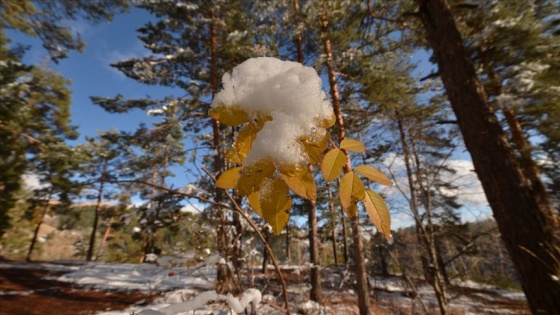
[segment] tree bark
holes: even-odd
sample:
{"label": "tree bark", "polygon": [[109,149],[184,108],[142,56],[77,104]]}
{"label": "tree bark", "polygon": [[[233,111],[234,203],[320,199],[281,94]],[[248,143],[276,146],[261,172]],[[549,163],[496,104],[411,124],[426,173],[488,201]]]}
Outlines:
{"label": "tree bark", "polygon": [[311,265],[310,270],[310,283],[311,281],[310,299],[318,303],[322,303],[322,295],[321,280],[320,267],[319,254],[318,233],[316,213],[316,205],[314,201],[306,200],[308,211],[309,231],[310,253],[310,261]]}
{"label": "tree bark", "polygon": [[[209,47],[210,61],[209,65],[210,75],[210,82],[213,99],[217,93],[219,88],[218,84],[219,80],[218,73],[218,48],[217,21],[216,14],[213,8],[210,13],[209,30]],[[222,208],[218,206],[216,209],[218,219],[217,236],[217,250],[224,259],[228,259],[228,237],[226,231],[226,217]],[[217,274],[217,292],[221,294],[234,293],[236,286],[233,277],[233,273],[229,268],[227,264],[223,264],[219,266]],[[214,160],[214,171],[217,178],[223,170],[221,142],[220,122],[212,117],[212,123],[213,141],[212,146],[215,151]],[[215,190],[215,200],[218,204],[224,199],[221,190]]]}
{"label": "tree bark", "polygon": [[559,246],[554,225],[554,212],[545,192],[534,188],[528,183],[492,108],[488,103],[486,93],[475,71],[454,21],[448,2],[444,0],[415,0],[419,5],[419,15],[425,27],[428,41],[433,50],[447,94],[457,118],[466,146],[471,155],[475,169],[481,182],[504,241],[516,268],[533,314],[560,314],[560,283],[550,275],[558,275],[560,264]]}
{"label": "tree bark", "polygon": [[103,249],[106,243],[108,238],[111,234],[111,230],[112,224],[114,220],[114,216],[111,216],[109,222],[105,231],[97,252],[96,256],[96,260],[98,260],[101,255],[103,251]]}
{"label": "tree bark", "polygon": [[28,250],[28,255],[27,253],[26,261],[31,261],[31,257],[37,240],[39,231],[42,224],[49,208],[49,203],[52,196],[52,188],[50,188],[48,194],[47,198],[44,205],[40,219],[34,231],[34,232],[30,246]]}
{"label": "tree bark", "polygon": [[100,181],[100,186],[97,199],[96,206],[94,212],[94,219],[92,227],[92,231],[89,244],[87,253],[86,258],[87,261],[91,261],[93,257],[93,253],[95,245],[95,242],[100,213],[100,211],[103,195],[104,183],[107,169],[108,161],[107,159],[104,159],[102,171]]}
{"label": "tree bark", "polygon": [[[322,293],[321,280],[320,267],[319,252],[318,233],[316,211],[316,205],[315,201],[306,200],[305,205],[307,209],[308,215],[309,232],[308,236],[309,242],[309,250],[311,267],[310,268],[310,282],[311,286],[310,295],[310,299],[318,303],[322,303]],[[303,65],[304,62],[303,57],[303,38],[301,32],[297,31],[295,40],[295,44],[297,49],[297,59],[299,63]],[[299,0],[294,0],[293,3],[296,25],[300,19],[299,15],[300,13]],[[286,240],[286,245],[289,246],[289,237],[289,233],[287,233]],[[309,171],[313,173],[312,167],[309,167]],[[289,254],[289,247],[288,246],[287,250]]]}
{"label": "tree bark", "polygon": [[[358,304],[360,315],[370,315],[370,301],[367,274],[364,255],[364,249],[359,220],[359,214],[350,218],[352,231],[355,260],[355,274],[357,282]],[[322,35],[324,36],[323,43],[324,50],[326,57],[326,64],[327,72],[330,88],[330,92],[333,104],[333,110],[335,115],[339,141],[345,140],[346,136],[345,127],[340,104],[340,100],[336,77],[333,65],[332,50],[332,45],[328,33],[328,28],[329,22],[326,18],[326,14],[322,14],[321,19]],[[343,151],[346,157],[346,163],[344,167],[344,172],[347,173],[351,171],[351,164],[349,155],[344,149]]]}
{"label": "tree bark", "polygon": [[[530,182],[534,190],[543,192],[547,202],[549,203],[548,197],[546,192],[546,188],[541,178],[540,170],[533,159],[531,145],[527,140],[523,132],[522,126],[516,117],[515,111],[511,108],[503,108],[502,112],[509,128],[511,138],[519,155],[523,174]],[[483,63],[494,90],[495,95],[500,95],[502,92],[502,87],[497,74],[491,67],[488,60],[488,53],[481,52]],[[560,228],[558,220],[560,219],[553,213],[550,214],[556,229]]]}
{"label": "tree bark", "polygon": [[326,186],[328,194],[328,201],[329,209],[331,224],[331,229],[332,247],[334,262],[335,265],[338,265],[338,254],[336,238],[336,213],[334,208],[332,192],[331,193],[330,185],[326,182]]}

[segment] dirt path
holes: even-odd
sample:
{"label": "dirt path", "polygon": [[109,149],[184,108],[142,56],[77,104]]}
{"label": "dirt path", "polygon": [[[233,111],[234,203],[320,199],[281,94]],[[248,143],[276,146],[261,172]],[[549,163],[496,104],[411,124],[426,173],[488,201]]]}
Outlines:
{"label": "dirt path", "polygon": [[85,289],[73,284],[41,279],[48,275],[54,276],[59,274],[55,272],[42,270],[9,268],[0,270],[0,315],[70,315],[81,315],[94,314],[100,311],[113,310],[122,310],[133,304],[145,301],[151,297],[146,294],[135,293],[105,292]]}

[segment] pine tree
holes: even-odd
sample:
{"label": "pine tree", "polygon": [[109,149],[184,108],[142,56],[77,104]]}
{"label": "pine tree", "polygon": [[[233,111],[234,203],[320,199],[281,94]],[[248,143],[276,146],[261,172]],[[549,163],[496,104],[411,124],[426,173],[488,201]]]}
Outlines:
{"label": "pine tree", "polygon": [[95,200],[96,204],[95,206],[90,239],[86,256],[86,260],[91,261],[94,257],[95,242],[104,201],[114,200],[118,196],[114,188],[117,181],[123,177],[119,175],[124,166],[123,159],[123,150],[120,146],[118,133],[112,129],[112,131],[101,133],[96,138],[86,137],[87,142],[77,147],[76,150],[80,156],[80,176],[82,181],[81,186],[87,191],[86,198]]}
{"label": "pine tree", "polygon": [[[21,177],[26,171],[31,173],[32,158],[43,150],[48,150],[48,145],[69,138],[74,138],[78,135],[70,125],[70,92],[67,87],[68,82],[55,72],[25,65],[20,62],[23,51],[16,49],[7,48],[6,37],[1,34],[0,39],[0,53],[2,61],[0,65],[2,73],[1,85],[0,120],[0,152],[1,156],[0,195],[1,205],[0,216],[4,216],[6,212],[14,203],[13,193],[17,192],[21,186]],[[6,218],[2,219],[0,231],[6,228],[10,222]]]}
{"label": "pine tree", "polygon": [[129,6],[129,2],[125,0],[105,0],[92,2],[88,0],[30,0],[10,1],[0,1],[0,27],[19,31],[31,36],[38,37],[42,42],[52,61],[57,62],[67,57],[70,50],[82,51],[85,45],[78,34],[73,33],[69,25],[65,25],[63,21],[83,19],[93,22],[111,20],[114,15],[125,12]]}
{"label": "pine tree", "polygon": [[50,70],[21,64],[21,59],[27,48],[17,44],[13,47],[9,47],[10,41],[5,33],[6,28],[40,38],[52,61],[57,62],[67,56],[69,50],[81,50],[84,45],[78,34],[73,34],[69,26],[64,25],[63,21],[83,18],[95,22],[111,19],[114,15],[125,11],[128,6],[128,1],[104,1],[93,3],[87,0],[68,1],[46,0],[39,1],[23,0],[21,1],[0,1],[0,70],[2,74],[0,81],[0,135],[2,139],[0,143],[1,170],[0,185],[0,236],[9,223],[5,213],[13,205],[14,199],[13,194],[19,190],[23,173],[29,169],[28,156],[33,154],[42,144],[38,139],[37,134],[46,133],[55,134],[61,132],[62,137],[73,137],[77,136],[70,126],[69,98],[70,94],[67,88],[68,83],[58,74]]}
{"label": "pine tree", "polygon": [[79,193],[79,186],[76,186],[72,180],[78,167],[77,163],[72,158],[74,153],[72,148],[68,147],[63,141],[52,135],[47,135],[43,134],[40,138],[41,143],[45,143],[40,148],[38,153],[33,158],[33,167],[32,172],[38,176],[39,182],[42,186],[34,191],[33,203],[34,207],[34,218],[37,223],[29,248],[26,259],[27,261],[31,261],[34,248],[38,237],[38,233],[45,217],[48,214],[52,207],[51,203],[55,198],[63,204],[69,205],[70,195]]}

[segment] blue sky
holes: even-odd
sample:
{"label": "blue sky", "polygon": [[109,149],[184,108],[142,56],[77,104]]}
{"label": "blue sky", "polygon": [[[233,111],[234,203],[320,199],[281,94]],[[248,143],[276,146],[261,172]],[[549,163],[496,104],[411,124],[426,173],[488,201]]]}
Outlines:
{"label": "blue sky", "polygon": [[[175,94],[173,89],[163,87],[142,85],[133,80],[128,78],[109,65],[114,62],[128,58],[142,56],[148,52],[137,38],[136,29],[152,18],[144,10],[132,9],[129,14],[116,16],[112,22],[91,25],[85,22],[73,22],[69,23],[75,31],[79,32],[87,44],[83,53],[71,52],[68,58],[62,60],[57,64],[51,64],[52,68],[73,82],[70,87],[72,91],[72,123],[77,125],[82,140],[84,136],[94,136],[97,131],[113,128],[129,130],[134,130],[140,122],[150,120],[143,111],[136,111],[126,114],[110,114],[90,102],[90,96],[113,97],[120,93],[126,98],[142,98],[149,96],[156,99]],[[47,54],[37,39],[17,33],[8,33],[15,41],[32,45],[31,49],[26,55],[23,61],[32,64],[40,64],[46,60]]]}
{"label": "blue sky", "polygon": [[[68,22],[75,31],[80,33],[87,45],[83,53],[71,52],[69,58],[61,60],[59,64],[51,64],[53,68],[72,81],[70,88],[72,92],[72,123],[77,125],[80,136],[79,143],[87,136],[94,136],[97,132],[113,128],[130,131],[134,130],[142,122],[150,122],[153,118],[149,118],[144,111],[139,110],[124,114],[110,114],[90,101],[90,96],[113,97],[121,93],[125,99],[150,97],[156,99],[171,95],[177,96],[182,94],[180,90],[157,86],[146,86],[128,78],[110,66],[111,63],[128,58],[147,55],[149,51],[142,47],[142,43],[137,37],[136,29],[154,18],[145,11],[133,8],[129,13],[115,17],[113,21],[93,25],[85,22],[75,21]],[[488,212],[483,194],[475,192],[480,190],[478,180],[471,173],[470,157],[463,151],[457,151],[458,154],[454,157],[457,161],[456,166],[462,169],[461,177],[457,179],[472,187],[473,194],[465,197],[468,202],[464,209],[464,217],[472,220],[482,213],[486,216]],[[40,64],[46,60],[47,54],[38,40],[18,33],[11,32],[7,34],[17,43],[31,44],[32,48],[25,56],[24,62],[31,64]],[[422,76],[429,74],[433,67],[428,61],[429,55],[426,51],[418,51],[412,57],[412,62],[419,62],[421,66],[415,75]],[[194,179],[185,174],[185,166],[171,170],[178,174],[172,181],[175,187],[184,186]],[[397,212],[392,216],[396,226],[409,225],[410,215]],[[383,192],[398,199],[398,192],[394,187],[392,191]]]}

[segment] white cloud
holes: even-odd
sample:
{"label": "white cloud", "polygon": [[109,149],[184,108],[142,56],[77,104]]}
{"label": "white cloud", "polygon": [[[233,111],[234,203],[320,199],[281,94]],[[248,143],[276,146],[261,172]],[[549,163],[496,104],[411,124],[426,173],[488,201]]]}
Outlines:
{"label": "white cloud", "polygon": [[23,182],[24,180],[24,185],[27,190],[32,190],[44,188],[49,186],[48,184],[40,183],[39,176],[35,174],[25,174],[22,176]]}
{"label": "white cloud", "polygon": [[[484,219],[490,216],[491,212],[485,195],[480,182],[474,170],[474,166],[470,160],[462,159],[447,160],[446,165],[455,171],[455,173],[445,172],[441,174],[443,181],[452,184],[457,187],[452,189],[446,188],[442,188],[442,193],[448,196],[457,196],[458,203],[462,205],[461,212],[463,220],[468,221],[472,221]],[[390,208],[393,210],[392,219],[394,227],[406,226],[414,223],[409,212],[408,203],[403,194],[409,197],[408,179],[406,175],[406,170],[404,159],[399,155],[392,153],[386,157],[382,164],[382,171],[387,174],[392,174],[395,185],[388,187],[383,186],[381,193],[385,195]]]}
{"label": "white cloud", "polygon": [[466,206],[487,206],[488,202],[485,195],[479,179],[474,171],[474,167],[471,161],[467,160],[455,159],[457,160],[450,160],[447,164],[457,172],[455,174],[445,173],[442,180],[450,182],[458,187],[455,189],[444,191],[448,196],[457,195],[460,203]]}
{"label": "white cloud", "polygon": [[180,210],[181,213],[186,213],[199,214],[201,211],[201,205],[199,204],[187,203],[189,204],[184,205]]}

